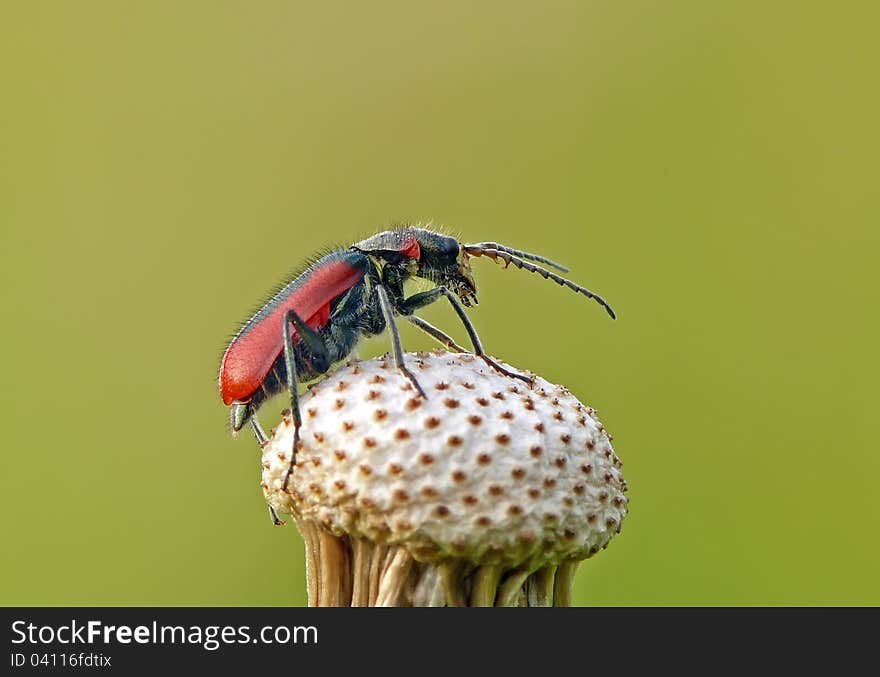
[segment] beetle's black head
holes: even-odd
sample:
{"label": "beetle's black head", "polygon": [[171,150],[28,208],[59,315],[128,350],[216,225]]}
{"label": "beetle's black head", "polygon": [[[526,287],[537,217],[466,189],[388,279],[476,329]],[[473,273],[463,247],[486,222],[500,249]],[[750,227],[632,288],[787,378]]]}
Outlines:
{"label": "beetle's black head", "polygon": [[419,243],[420,253],[416,275],[446,287],[458,296],[464,305],[469,307],[477,303],[476,288],[469,261],[469,256],[455,238],[425,229],[412,229]]}

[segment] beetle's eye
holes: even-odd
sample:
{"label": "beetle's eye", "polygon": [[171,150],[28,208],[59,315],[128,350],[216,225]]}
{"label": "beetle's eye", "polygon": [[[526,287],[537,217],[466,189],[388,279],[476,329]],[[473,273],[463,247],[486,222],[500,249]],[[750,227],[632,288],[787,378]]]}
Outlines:
{"label": "beetle's eye", "polygon": [[458,241],[454,238],[448,237],[444,237],[440,244],[440,249],[443,255],[450,257],[457,258],[460,249]]}

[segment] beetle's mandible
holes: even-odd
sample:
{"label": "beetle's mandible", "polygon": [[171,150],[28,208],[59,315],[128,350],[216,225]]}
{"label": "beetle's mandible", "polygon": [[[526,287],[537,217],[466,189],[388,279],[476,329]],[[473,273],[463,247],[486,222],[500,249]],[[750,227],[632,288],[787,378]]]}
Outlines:
{"label": "beetle's mandible", "polygon": [[[224,403],[231,407],[232,430],[236,432],[249,423],[261,444],[267,439],[256,417],[256,410],[270,397],[286,389],[289,393],[294,427],[294,443],[284,489],[293,471],[301,424],[298,397],[298,382],[314,379],[351,354],[360,337],[379,334],[387,328],[390,333],[394,363],[422,397],[426,395],[411,371],[407,368],[395,316],[405,318],[450,349],[465,352],[448,335],[416,315],[416,311],[444,297],[449,301],[468,333],[474,353],[494,369],[513,378],[530,381],[529,377],[507,370],[487,356],[465,309],[478,302],[469,258],[483,256],[538,274],[600,303],[613,319],[614,311],[601,297],[547,269],[569,270],[544,257],[491,242],[466,244],[430,229],[407,226],[384,231],[344,249],[335,250],[319,258],[268,300],[244,325],[231,340],[222,358],[219,377],[220,390]],[[410,278],[422,278],[434,283],[433,289],[404,297],[404,283]]]}

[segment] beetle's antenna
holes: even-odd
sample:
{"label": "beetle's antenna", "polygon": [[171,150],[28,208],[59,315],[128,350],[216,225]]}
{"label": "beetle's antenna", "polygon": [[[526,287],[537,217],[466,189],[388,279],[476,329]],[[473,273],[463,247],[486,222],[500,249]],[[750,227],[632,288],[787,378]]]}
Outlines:
{"label": "beetle's antenna", "polygon": [[464,251],[471,256],[486,256],[494,261],[503,260],[508,265],[512,264],[521,269],[538,274],[545,278],[553,281],[574,291],[594,300],[604,307],[612,319],[616,319],[616,314],[607,302],[601,297],[587,289],[540,266],[528,262],[519,257],[504,250],[478,245],[465,245]]}
{"label": "beetle's antenna", "polygon": [[483,242],[464,245],[465,250],[471,253],[468,249],[475,248],[485,250],[494,250],[507,253],[518,257],[524,260],[532,261],[545,264],[563,272],[569,272],[569,268],[550,259],[539,255],[515,249],[493,242]]}

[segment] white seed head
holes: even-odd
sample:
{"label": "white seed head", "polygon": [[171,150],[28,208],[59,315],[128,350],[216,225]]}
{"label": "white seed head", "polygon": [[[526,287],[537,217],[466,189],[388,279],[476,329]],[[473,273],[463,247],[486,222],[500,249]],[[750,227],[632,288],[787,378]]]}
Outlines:
{"label": "white seed head", "polygon": [[567,390],[536,376],[533,386],[498,373],[474,355],[439,352],[406,354],[406,363],[428,395],[423,400],[387,357],[347,365],[312,388],[301,399],[301,445],[286,493],[282,490],[291,452],[294,428],[288,416],[264,447],[262,485],[269,503],[278,511],[318,523],[336,535],[345,534],[383,544],[405,546],[417,561],[432,561],[452,557],[478,564],[532,565],[587,558],[608,544],[627,514],[626,485],[609,436],[593,409],[582,404]]}

